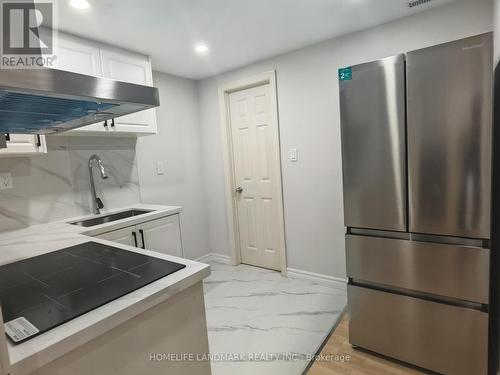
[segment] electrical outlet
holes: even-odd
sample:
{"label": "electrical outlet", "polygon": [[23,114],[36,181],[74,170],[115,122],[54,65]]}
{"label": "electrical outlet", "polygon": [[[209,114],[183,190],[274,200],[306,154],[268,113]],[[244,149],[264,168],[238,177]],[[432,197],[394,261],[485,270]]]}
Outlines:
{"label": "electrical outlet", "polygon": [[0,189],[12,189],[13,187],[13,183],[11,173],[0,173]]}
{"label": "electrical outlet", "polygon": [[289,151],[289,160],[292,162],[297,162],[298,160],[298,150],[295,148],[291,148]]}

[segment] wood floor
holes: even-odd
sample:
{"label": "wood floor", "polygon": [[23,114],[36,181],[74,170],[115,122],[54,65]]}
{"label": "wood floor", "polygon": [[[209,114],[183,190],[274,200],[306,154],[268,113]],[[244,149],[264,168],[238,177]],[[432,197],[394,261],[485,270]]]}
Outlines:
{"label": "wood floor", "polygon": [[321,353],[326,355],[331,354],[343,355],[345,358],[348,354],[351,359],[343,361],[333,359],[324,361],[315,361],[306,375],[415,375],[424,373],[416,370],[365,352],[353,349],[349,343],[348,338],[348,319],[345,313],[335,332],[334,332],[324,347]]}

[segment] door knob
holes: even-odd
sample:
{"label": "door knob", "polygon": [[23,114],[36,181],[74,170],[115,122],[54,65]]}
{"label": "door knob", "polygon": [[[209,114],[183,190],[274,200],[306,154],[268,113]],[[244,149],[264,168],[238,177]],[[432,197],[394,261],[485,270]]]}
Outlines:
{"label": "door knob", "polygon": [[235,188],[235,193],[239,193],[238,194],[243,192],[243,188],[238,186],[238,187]]}

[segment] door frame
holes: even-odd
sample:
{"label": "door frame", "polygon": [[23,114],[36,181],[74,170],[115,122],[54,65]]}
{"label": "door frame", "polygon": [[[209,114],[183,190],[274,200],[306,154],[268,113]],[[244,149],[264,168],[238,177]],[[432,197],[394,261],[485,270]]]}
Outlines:
{"label": "door frame", "polygon": [[235,176],[229,107],[229,94],[238,91],[267,84],[270,84],[272,112],[271,116],[276,125],[276,138],[278,142],[275,154],[273,156],[279,169],[276,178],[279,186],[278,197],[278,202],[281,208],[278,212],[279,241],[281,262],[281,274],[286,277],[287,273],[286,246],[285,238],[284,215],[280,136],[279,126],[277,92],[276,79],[276,72],[273,70],[247,78],[224,84],[219,87],[219,101],[221,121],[220,123],[222,139],[225,179],[226,201],[231,258],[231,265],[237,265],[241,264],[241,253],[236,198],[234,191],[235,181]]}

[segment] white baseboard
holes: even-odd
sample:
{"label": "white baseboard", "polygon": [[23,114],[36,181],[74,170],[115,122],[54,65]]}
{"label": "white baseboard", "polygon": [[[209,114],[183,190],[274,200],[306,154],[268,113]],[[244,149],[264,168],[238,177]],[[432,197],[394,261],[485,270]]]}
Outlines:
{"label": "white baseboard", "polygon": [[194,259],[194,261],[204,263],[206,263],[210,261],[211,255],[210,253],[207,254],[202,256],[198,258]]}
{"label": "white baseboard", "polygon": [[196,259],[195,260],[195,261],[203,263],[207,263],[212,261],[224,264],[231,264],[231,258],[227,255],[220,254],[216,253],[210,253]]}
{"label": "white baseboard", "polygon": [[231,264],[231,260],[230,256],[216,253],[211,253],[211,260],[221,263],[226,264]]}
{"label": "white baseboard", "polygon": [[[347,279],[335,277],[317,273],[301,270],[293,268],[287,268],[287,277],[298,279],[306,280],[314,282],[318,284],[340,288],[345,289],[345,284],[347,283]],[[226,264],[231,264],[231,260],[230,256],[216,253],[210,253],[197,258],[195,261],[204,263],[215,262]]]}
{"label": "white baseboard", "polygon": [[347,283],[347,279],[336,277],[326,275],[307,271],[291,268],[287,268],[287,276],[291,278],[301,279],[311,281],[316,283],[328,286],[340,287],[345,288],[345,284]]}

